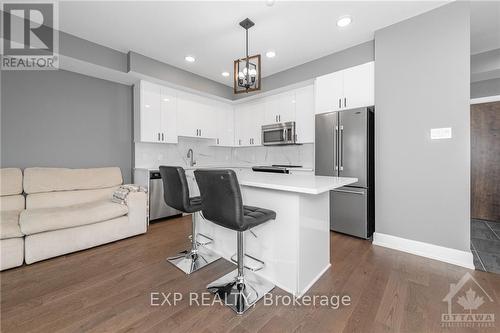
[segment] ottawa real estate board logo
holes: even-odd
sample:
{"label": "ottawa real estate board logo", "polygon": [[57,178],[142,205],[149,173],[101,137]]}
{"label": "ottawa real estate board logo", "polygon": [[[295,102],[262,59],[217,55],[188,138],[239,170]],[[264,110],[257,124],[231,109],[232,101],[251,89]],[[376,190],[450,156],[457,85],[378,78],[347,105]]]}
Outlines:
{"label": "ottawa real estate board logo", "polygon": [[51,70],[58,69],[59,63],[58,12],[57,3],[48,1],[40,2],[18,2],[1,2],[1,13],[2,17],[1,30],[2,41],[1,46],[1,70]]}
{"label": "ottawa real estate board logo", "polygon": [[495,327],[495,313],[498,309],[493,299],[470,273],[467,272],[457,283],[452,283],[446,296],[444,297],[443,302],[447,303],[447,312],[441,314],[441,327],[447,327],[488,328]]}

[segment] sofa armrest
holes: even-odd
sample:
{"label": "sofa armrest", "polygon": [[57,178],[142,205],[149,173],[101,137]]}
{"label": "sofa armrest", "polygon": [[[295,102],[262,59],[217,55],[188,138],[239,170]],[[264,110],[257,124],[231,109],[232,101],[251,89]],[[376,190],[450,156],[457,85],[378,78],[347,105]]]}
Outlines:
{"label": "sofa armrest", "polygon": [[148,194],[144,192],[130,192],[127,197],[128,215],[129,221],[134,228],[138,233],[144,233],[147,231],[148,219]]}

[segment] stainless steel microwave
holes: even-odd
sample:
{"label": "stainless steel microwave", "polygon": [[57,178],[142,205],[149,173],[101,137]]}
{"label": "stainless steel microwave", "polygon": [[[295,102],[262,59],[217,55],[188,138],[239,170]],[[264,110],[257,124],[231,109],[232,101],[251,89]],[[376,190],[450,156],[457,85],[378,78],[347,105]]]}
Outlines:
{"label": "stainless steel microwave", "polygon": [[286,122],[284,123],[279,123],[267,125],[262,125],[262,134],[261,141],[263,145],[285,145],[296,144],[296,126],[295,122]]}

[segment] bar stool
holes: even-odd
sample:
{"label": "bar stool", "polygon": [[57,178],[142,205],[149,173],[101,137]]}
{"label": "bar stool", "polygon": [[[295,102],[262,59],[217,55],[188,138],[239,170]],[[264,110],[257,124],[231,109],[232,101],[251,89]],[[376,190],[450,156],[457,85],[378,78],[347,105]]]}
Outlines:
{"label": "bar stool", "polygon": [[192,220],[191,249],[183,251],[176,256],[167,258],[168,261],[183,271],[188,274],[198,270],[216,260],[221,258],[200,245],[205,245],[210,243],[210,239],[206,242],[202,243],[198,242],[198,237],[196,226],[196,212],[201,210],[201,197],[189,197],[189,189],[184,169],[182,167],[164,166],[160,166],[159,168],[163,183],[164,193],[164,199],[166,204],[184,213],[191,213]]}
{"label": "bar stool", "polygon": [[234,171],[230,170],[195,170],[195,175],[201,195],[202,203],[202,211],[204,218],[226,228],[237,231],[237,269],[209,284],[206,288],[211,292],[218,295],[224,303],[240,315],[275,287],[273,284],[247,269],[244,264],[244,236],[243,232],[268,221],[276,218],[276,212],[261,208],[243,205],[241,193],[238,180]]}

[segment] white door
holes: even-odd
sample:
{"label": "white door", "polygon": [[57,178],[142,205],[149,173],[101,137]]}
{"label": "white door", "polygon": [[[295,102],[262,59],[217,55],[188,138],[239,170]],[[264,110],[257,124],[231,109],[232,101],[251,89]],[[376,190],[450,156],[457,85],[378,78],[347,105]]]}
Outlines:
{"label": "white door", "polygon": [[279,95],[279,104],[278,121],[282,123],[287,122],[296,121],[296,107],[295,92],[288,92]]}
{"label": "white door", "polygon": [[339,71],[333,73],[318,77],[315,81],[315,112],[316,114],[340,110],[341,106],[341,100],[344,94],[343,87],[343,71]]}
{"label": "white door", "polygon": [[234,146],[234,128],[235,127],[234,120],[234,115],[233,108],[229,105],[227,105],[220,103],[219,107],[216,110],[216,122],[217,132],[216,145],[221,146]]}
{"label": "white door", "polygon": [[249,145],[261,145],[261,128],[264,123],[265,113],[266,108],[264,101],[258,101],[251,104],[246,110],[246,117],[248,125],[247,128],[247,137]]}
{"label": "white door", "polygon": [[280,106],[279,94],[274,96],[270,96],[264,99],[264,108],[265,110],[264,121],[266,125],[270,124],[277,123],[279,122],[278,117]]}
{"label": "white door", "polygon": [[314,96],[314,89],[313,84],[305,87],[295,90],[295,108],[297,143],[314,143],[315,127]]}
{"label": "white door", "polygon": [[374,105],[374,62],[370,62],[344,70],[344,96],[342,100],[342,109],[350,109]]}
{"label": "white door", "polygon": [[175,92],[173,89],[162,87],[161,90],[161,123],[162,141],[169,143],[178,143],[177,126],[177,97]]}
{"label": "white door", "polygon": [[235,124],[235,146],[244,146],[249,144],[248,139],[248,128],[249,126],[247,118],[248,113],[247,108],[248,110],[248,105],[237,105],[234,112]]}
{"label": "white door", "polygon": [[197,118],[196,123],[199,130],[199,137],[206,138],[216,138],[217,134],[216,123],[215,114],[216,116],[215,107],[211,101],[199,101],[197,108]]}
{"label": "white door", "polygon": [[140,81],[140,141],[145,142],[161,142],[161,121],[160,90],[160,86],[148,82]]}
{"label": "white door", "polygon": [[179,94],[177,101],[178,108],[177,117],[177,131],[179,136],[194,137],[199,137],[199,128],[198,123],[199,119],[197,110],[199,108],[197,103],[188,97]]}

